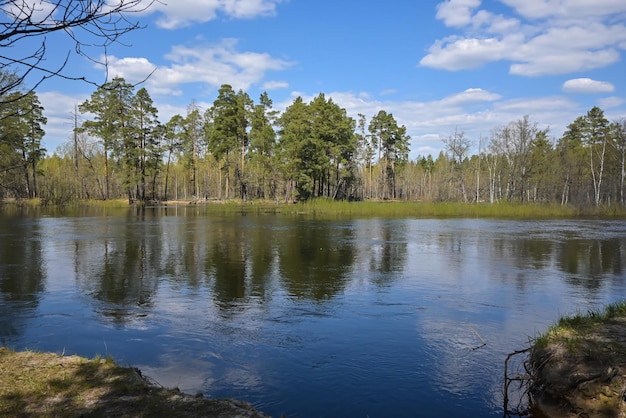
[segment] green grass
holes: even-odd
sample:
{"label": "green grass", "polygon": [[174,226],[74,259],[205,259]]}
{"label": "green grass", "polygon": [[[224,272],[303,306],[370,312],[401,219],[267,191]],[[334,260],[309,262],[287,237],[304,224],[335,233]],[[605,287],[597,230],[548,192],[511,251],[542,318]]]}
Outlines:
{"label": "green grass", "polygon": [[535,348],[545,348],[552,342],[558,341],[565,344],[570,348],[575,346],[578,340],[595,327],[613,319],[626,317],[626,300],[610,304],[599,310],[590,310],[585,313],[580,312],[570,315],[566,315],[558,319],[558,321],[545,332],[536,338],[533,344]]}
{"label": "green grass", "polygon": [[349,202],[343,201],[334,201],[326,199],[317,199],[296,204],[291,207],[293,213],[333,216],[366,217],[404,217],[427,218],[457,218],[461,217],[480,218],[502,218],[521,219],[552,218],[572,218],[581,214],[573,207],[556,205],[508,204],[501,203],[495,204],[480,204],[420,202],[380,201]]}
{"label": "green grass", "polygon": [[[276,213],[327,218],[365,218],[369,217],[392,218],[490,218],[513,219],[550,219],[588,217],[611,218],[626,218],[626,208],[615,205],[608,207],[591,207],[582,209],[571,206],[554,204],[512,203],[483,203],[477,204],[457,202],[431,202],[370,200],[357,202],[337,201],[326,198],[317,198],[305,202],[290,204],[264,199],[252,199],[244,202],[240,199],[214,200],[198,202],[166,202],[166,206],[184,206],[202,208],[201,211],[209,213]],[[71,209],[85,208],[114,209],[129,208],[127,199],[111,199],[106,201],[98,200],[85,200],[73,202],[66,206]],[[26,201],[29,207],[36,207],[37,200]]]}
{"label": "green grass", "polygon": [[[94,418],[117,417],[163,417],[194,418],[201,416],[235,416],[239,414],[254,417],[261,416],[249,405],[240,404],[236,408],[230,401],[206,399],[202,396],[185,395],[176,389],[169,389],[150,384],[139,376],[135,368],[118,366],[110,357],[97,356],[91,360],[75,356],[64,356],[51,353],[41,353],[30,351],[16,352],[0,345],[0,417],[41,417],[45,418],[68,417],[90,417]],[[242,414],[242,409],[247,409],[248,414]]]}

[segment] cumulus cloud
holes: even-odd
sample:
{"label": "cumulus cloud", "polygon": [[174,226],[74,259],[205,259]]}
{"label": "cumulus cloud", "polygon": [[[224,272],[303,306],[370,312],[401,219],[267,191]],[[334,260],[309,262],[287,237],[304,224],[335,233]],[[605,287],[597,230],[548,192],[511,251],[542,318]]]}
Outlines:
{"label": "cumulus cloud", "polygon": [[615,89],[614,85],[608,82],[599,81],[588,78],[578,78],[576,79],[571,79],[565,82],[562,87],[563,91],[567,93],[584,93],[588,94],[603,93],[612,93]]}
{"label": "cumulus cloud", "polygon": [[444,21],[447,26],[460,27],[467,25],[471,20],[471,15],[473,10],[480,5],[481,0],[446,0],[438,5],[436,17]]}
{"label": "cumulus cloud", "polygon": [[[620,60],[620,50],[626,49],[626,26],[615,19],[616,15],[626,12],[626,3],[622,1],[604,0],[593,2],[578,0],[501,0],[525,20],[494,13],[484,9],[476,10],[481,3],[468,0],[450,0],[440,3],[437,15],[446,25],[461,29],[461,33],[436,40],[421,61],[419,65],[453,71],[477,68],[490,62],[501,61],[510,62],[510,74],[525,76],[535,76],[551,74],[563,74],[605,67]],[[454,14],[449,9],[458,2],[459,10]]]}
{"label": "cumulus cloud", "polygon": [[[65,142],[69,141],[72,136],[74,125],[74,115],[77,105],[88,99],[89,95],[85,94],[74,94],[74,95],[57,92],[40,92],[37,95],[44,109],[44,114],[47,119],[47,123],[44,129],[46,133],[45,139],[54,138],[54,141],[47,140],[44,145],[49,153],[53,153]],[[78,122],[82,124],[82,115],[78,114]]]}
{"label": "cumulus cloud", "polygon": [[290,85],[285,81],[266,81],[262,86],[263,89],[268,90],[273,90],[286,88]]}
{"label": "cumulus cloud", "polygon": [[[164,58],[170,62],[165,65],[159,65],[146,83],[151,93],[155,94],[182,95],[182,88],[185,84],[200,83],[210,87],[217,87],[223,84],[231,84],[233,88],[247,90],[252,84],[259,83],[268,71],[281,71],[291,67],[293,63],[280,59],[275,58],[266,53],[237,50],[237,39],[225,39],[218,43],[191,47],[182,45],[175,45]],[[114,76],[120,76],[132,83],[143,81],[157,66],[144,58],[131,57],[119,59],[115,57],[109,57],[109,75]],[[268,85],[278,89],[281,85],[277,83]]]}
{"label": "cumulus cloud", "polygon": [[626,103],[626,102],[623,98],[619,97],[611,96],[613,97],[609,97],[603,98],[598,100],[598,103],[601,108],[606,109],[618,107],[625,103]]}
{"label": "cumulus cloud", "polygon": [[614,15],[626,12],[626,3],[621,0],[596,0],[592,1],[582,0],[499,0],[503,3],[514,9],[515,12],[529,19],[539,19],[556,17],[565,18],[578,18],[585,19],[595,16],[601,16]]}
{"label": "cumulus cloud", "polygon": [[476,102],[483,102],[494,101],[499,99],[502,97],[498,94],[489,92],[480,88],[469,88],[462,92],[457,94],[452,95],[447,97],[442,100],[442,104],[460,104]]}
{"label": "cumulus cloud", "polygon": [[420,64],[424,66],[449,70],[453,71],[457,70],[477,68],[489,62],[497,61],[506,58],[510,52],[511,48],[519,47],[524,39],[519,35],[512,35],[503,39],[493,38],[460,38],[452,37],[438,41],[430,48],[429,54],[422,58]]}
{"label": "cumulus cloud", "polygon": [[163,2],[156,2],[145,12],[149,13],[159,13],[160,17],[157,20],[157,25],[166,29],[175,29],[191,25],[195,23],[202,23],[210,21],[214,19],[220,14],[231,18],[244,19],[253,18],[259,16],[266,16],[275,14],[277,5],[284,0],[177,0],[165,3]]}

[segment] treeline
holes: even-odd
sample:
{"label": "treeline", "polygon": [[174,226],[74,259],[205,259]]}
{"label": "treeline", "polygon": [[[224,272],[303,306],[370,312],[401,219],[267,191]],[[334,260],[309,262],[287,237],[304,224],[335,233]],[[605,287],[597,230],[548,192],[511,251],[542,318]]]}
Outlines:
{"label": "treeline", "polygon": [[[307,103],[299,96],[282,113],[275,110],[267,93],[263,93],[255,103],[243,90],[236,91],[229,85],[222,85],[211,107],[203,110],[192,101],[185,115],[177,115],[162,123],[147,89],[137,89],[122,78],[116,78],[95,90],[89,99],[77,105],[73,137],[51,156],[41,146],[46,120],[36,94],[15,92],[0,98],[0,197],[38,197],[47,203],[61,204],[77,199],[110,199],[124,197],[131,202],[221,199],[268,199],[288,202],[321,197],[356,200],[384,199],[481,202],[535,202],[569,204],[577,206],[625,204],[626,120],[609,122],[597,106],[572,122],[562,137],[555,141],[526,116],[494,129],[489,137],[473,142],[458,130],[442,140],[446,148],[435,158],[430,155],[409,160],[409,137],[404,126],[399,126],[393,115],[382,110],[368,119],[359,113],[357,121],[323,93]],[[470,150],[478,147],[479,153],[471,155]]]}

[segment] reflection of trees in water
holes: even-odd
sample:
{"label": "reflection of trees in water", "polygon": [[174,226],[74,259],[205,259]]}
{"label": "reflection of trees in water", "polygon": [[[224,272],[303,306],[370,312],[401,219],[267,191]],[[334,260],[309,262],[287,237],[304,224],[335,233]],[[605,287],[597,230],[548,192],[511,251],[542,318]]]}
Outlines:
{"label": "reflection of trees in water", "polygon": [[75,268],[78,274],[77,279],[89,295],[111,306],[101,310],[101,314],[112,317],[115,322],[123,323],[129,320],[134,311],[128,307],[151,307],[153,297],[156,293],[160,274],[160,257],[162,253],[162,239],[158,225],[142,216],[132,217],[127,218],[109,218],[98,224],[103,227],[103,231],[96,231],[97,236],[90,240],[75,240]]}
{"label": "reflection of trees in water", "polygon": [[214,280],[214,296],[219,306],[227,306],[235,300],[243,298],[247,294],[246,283],[246,263],[249,256],[246,242],[247,238],[246,230],[240,226],[241,219],[233,218],[233,223],[229,224],[221,223],[212,225],[212,242],[207,251],[205,262],[207,275]]}
{"label": "reflection of trees in water", "polygon": [[19,334],[20,322],[25,317],[24,312],[38,308],[40,294],[44,289],[44,282],[46,278],[46,269],[43,261],[41,235],[39,219],[26,219],[2,218],[0,223],[0,332],[2,337]]}
{"label": "reflection of trees in water", "polygon": [[284,231],[279,243],[279,266],[283,284],[289,293],[298,297],[319,300],[330,299],[345,289],[347,279],[347,275],[351,270],[355,257],[355,250],[352,242],[353,232],[351,228],[339,228],[335,225],[318,222],[299,222],[289,231]]}
{"label": "reflection of trees in water", "polygon": [[577,240],[567,241],[560,244],[557,251],[559,266],[562,270],[570,274],[568,278],[568,283],[574,285],[591,289],[598,289],[604,284],[604,276],[608,274],[619,275],[623,274],[626,257],[626,240],[614,239],[608,240]]}
{"label": "reflection of trees in water", "polygon": [[[568,273],[567,282],[571,285],[597,291],[605,282],[607,275],[619,276],[623,274],[626,257],[626,240],[617,238],[605,240],[591,239],[573,239],[561,241],[556,241],[541,239],[530,239],[511,237],[510,238],[494,240],[491,248],[494,256],[510,261],[521,271],[529,268],[540,269],[553,265],[561,271]],[[528,276],[524,274],[516,274],[515,278],[523,285]]]}
{"label": "reflection of trees in water", "polygon": [[372,282],[378,286],[388,286],[395,276],[391,273],[402,272],[405,267],[407,256],[408,246],[405,229],[399,223],[388,221],[381,221],[376,223],[373,233],[375,241],[367,250],[369,253],[369,267],[371,271],[381,273],[373,277]]}

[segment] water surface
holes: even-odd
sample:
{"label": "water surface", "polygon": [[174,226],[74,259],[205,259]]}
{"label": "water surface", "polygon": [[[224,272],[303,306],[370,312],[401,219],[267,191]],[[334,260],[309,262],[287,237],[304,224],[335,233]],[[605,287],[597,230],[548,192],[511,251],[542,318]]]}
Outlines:
{"label": "water surface", "polygon": [[138,367],[162,384],[212,396],[245,399],[272,416],[320,417],[502,416],[503,366],[507,353],[527,346],[529,338],[544,330],[563,314],[589,310],[626,297],[626,222],[593,220],[517,221],[475,219],[366,219],[320,220],[288,215],[217,215],[204,213],[202,208],[154,208],[139,214],[127,211],[90,216],[56,213],[52,216],[0,215],[0,343],[16,349],[26,348],[83,355],[112,355],[119,363]]}

